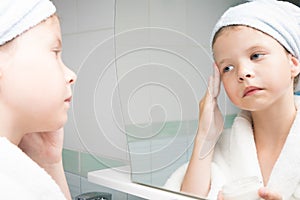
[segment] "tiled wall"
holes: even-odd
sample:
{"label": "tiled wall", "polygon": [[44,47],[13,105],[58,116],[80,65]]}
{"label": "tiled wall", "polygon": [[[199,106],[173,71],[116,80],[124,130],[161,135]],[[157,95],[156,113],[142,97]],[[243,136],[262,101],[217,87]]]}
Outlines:
{"label": "tiled wall", "polygon": [[[114,199],[122,200],[129,199],[141,199],[136,197],[93,184],[88,182],[86,176],[88,171],[127,164],[129,159],[127,152],[127,148],[124,123],[122,117],[117,76],[117,70],[115,64],[116,47],[114,35],[115,27],[115,0],[52,0],[57,8],[57,12],[60,19],[63,39],[63,59],[66,65],[78,74],[77,81],[73,88],[73,94],[72,107],[69,113],[69,119],[65,127],[65,139],[63,155],[67,177],[73,197],[81,193],[89,191],[108,191],[113,193]],[[128,12],[138,13],[140,17],[135,17],[126,21],[131,23],[132,28],[146,25],[173,28],[186,33],[208,48],[207,37],[198,37],[203,33],[203,29],[211,29],[207,26],[194,26],[190,19],[200,18],[211,14],[199,12],[193,5],[194,0],[185,1],[177,0],[162,0],[158,1],[142,0],[133,0],[127,1],[119,0],[118,5],[129,9],[119,14],[121,20],[131,16]],[[138,52],[123,60],[129,66],[134,66],[139,63],[149,59]],[[191,50],[187,55],[190,59],[201,60],[195,47],[178,44],[177,49]],[[175,39],[166,34],[164,38],[165,45],[170,45]],[[128,28],[128,23],[120,22],[117,32]],[[179,26],[182,15],[186,16],[185,26]],[[220,1],[215,0],[218,9],[223,9]],[[168,10],[168,16],[161,15],[161,10]],[[165,58],[165,60],[178,64],[177,60]],[[135,35],[132,41],[139,42],[139,36]],[[152,56],[151,60],[160,59],[160,55]],[[120,47],[128,48],[125,41]],[[219,16],[211,16],[211,21]],[[195,63],[201,67],[205,63]],[[145,122],[141,114],[138,118]],[[163,23],[162,18],[170,20]],[[147,103],[147,98],[141,101]],[[122,24],[127,26],[122,28]],[[123,69],[118,69],[120,73]],[[192,111],[196,116],[196,112],[192,110]]]}
{"label": "tiled wall", "polygon": [[114,32],[114,10],[115,2],[111,0],[54,0],[60,20],[62,29],[63,45],[63,59],[66,65],[77,73],[77,81],[73,87],[73,92],[72,107],[69,112],[69,119],[65,127],[65,140],[64,147],[68,149],[95,153],[95,154],[123,160],[127,160],[126,138],[122,128],[122,116],[119,109],[120,104],[118,96],[116,69],[114,62],[114,42],[113,38]]}
{"label": "tiled wall", "polygon": [[[167,180],[174,172],[178,168],[183,164],[187,163],[192,153],[194,136],[197,129],[198,120],[191,120],[189,121],[180,121],[166,122],[156,135],[146,140],[145,139],[136,137],[136,136],[140,135],[140,130],[135,126],[129,126],[125,128],[131,136],[128,141],[129,148],[131,153],[131,165],[133,173],[132,176],[133,181],[142,183],[158,187],[163,187]],[[229,129],[232,125],[236,114],[232,114],[230,115],[226,115],[224,119],[224,129]]]}
{"label": "tiled wall", "polygon": [[112,194],[113,199],[118,200],[143,200],[140,198],[130,195],[108,188],[91,183],[87,181],[87,172],[95,170],[105,169],[109,167],[116,167],[124,165],[124,163],[113,159],[109,159],[95,156],[85,152],[79,152],[77,151],[64,149],[63,154],[63,162],[67,179],[72,197],[74,198],[78,195],[87,192],[95,191],[102,192],[107,192]]}
{"label": "tiled wall", "polygon": [[[123,104],[123,113],[125,124],[149,124],[153,122],[187,120],[198,119],[198,105],[199,101],[206,91],[208,77],[212,74],[213,68],[212,69],[213,62],[210,47],[210,35],[214,25],[222,13],[230,6],[242,1],[243,0],[230,0],[226,1],[212,0],[135,0],[125,1],[119,0],[116,9],[116,42],[117,68],[118,76],[121,77],[119,86],[120,90],[120,97]],[[227,114],[235,113],[223,90],[221,90],[219,107]]]}
{"label": "tiled wall", "polygon": [[[115,22],[116,36],[116,53],[117,71],[120,83],[119,88],[125,127],[129,136],[128,143],[130,152],[132,170],[135,172],[132,176],[133,181],[151,185],[161,187],[176,168],[187,162],[190,157],[194,138],[197,129],[198,109],[199,101],[206,92],[208,78],[212,73],[213,62],[210,51],[210,35],[214,25],[223,12],[229,7],[243,0],[230,0],[226,1],[212,0],[135,0],[125,1],[119,0],[116,9],[116,18]],[[235,114],[237,110],[230,102],[222,89],[219,96],[219,105],[222,112],[228,119]]]}
{"label": "tiled wall", "polygon": [[76,84],[73,87],[73,95],[72,106],[69,112],[69,119],[65,127],[65,135],[63,157],[64,165],[68,181],[73,198],[79,194],[90,191],[96,191],[109,192],[113,194],[113,199],[123,200],[134,199],[141,199],[136,197],[87,182],[87,172],[90,171],[128,164],[128,160],[126,139],[125,135],[122,131],[122,121],[119,107],[118,92],[115,86],[117,81],[114,62],[114,44],[113,40],[114,26],[114,11],[115,1],[111,0],[52,0],[57,8],[57,13],[60,19],[63,42],[63,57],[64,63],[76,73],[78,77]]}

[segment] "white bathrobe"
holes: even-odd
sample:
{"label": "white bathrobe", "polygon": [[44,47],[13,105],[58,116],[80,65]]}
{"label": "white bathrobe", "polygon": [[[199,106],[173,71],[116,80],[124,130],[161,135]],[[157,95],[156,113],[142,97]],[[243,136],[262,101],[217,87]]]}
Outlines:
{"label": "white bathrobe", "polygon": [[41,168],[16,146],[4,137],[0,137],[0,199],[6,199],[43,200],[66,200],[64,195],[58,186],[55,182],[46,171]]}
{"label": "white bathrobe", "polygon": [[[251,118],[249,112],[243,111],[235,118],[232,128],[223,132],[215,148],[214,156],[212,166],[212,180],[211,189],[207,199],[217,199],[217,194],[225,183],[240,178],[248,176],[258,176],[262,183],[262,176],[259,165],[253,134]],[[300,200],[300,97],[295,96],[297,110],[297,115],[295,119],[280,155],[274,166],[269,179],[267,187],[282,195],[284,200]],[[180,168],[170,177],[165,186],[165,188],[179,191],[181,183],[187,167],[187,163]]]}

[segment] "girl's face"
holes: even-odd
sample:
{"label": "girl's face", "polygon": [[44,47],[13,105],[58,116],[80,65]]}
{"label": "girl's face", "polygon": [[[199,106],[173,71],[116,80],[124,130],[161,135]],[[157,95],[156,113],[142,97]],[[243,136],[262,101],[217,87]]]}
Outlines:
{"label": "girl's face", "polygon": [[5,109],[12,116],[7,116],[19,126],[18,128],[28,129],[27,132],[40,131],[49,131],[58,129],[66,122],[67,116],[67,111],[70,105],[70,101],[72,96],[71,88],[71,84],[75,82],[76,76],[72,71],[65,66],[61,58],[61,34],[59,22],[57,16],[52,16],[45,21],[27,31],[15,39],[11,48],[13,49],[6,66],[0,66],[0,95],[1,109]]}
{"label": "girl's face", "polygon": [[277,100],[293,93],[293,79],[299,72],[298,60],[294,57],[287,53],[285,49],[273,38],[255,29],[243,26],[234,26],[232,27],[226,27],[220,34],[215,41],[213,48],[215,61],[219,69],[224,87],[228,96],[235,105],[242,109],[253,111],[262,110],[266,108]]}

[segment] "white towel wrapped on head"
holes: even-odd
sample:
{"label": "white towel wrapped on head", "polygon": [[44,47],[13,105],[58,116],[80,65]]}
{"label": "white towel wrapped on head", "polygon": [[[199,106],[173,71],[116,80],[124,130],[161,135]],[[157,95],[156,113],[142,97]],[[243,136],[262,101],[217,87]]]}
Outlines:
{"label": "white towel wrapped on head", "polygon": [[265,33],[271,36],[275,39],[289,51],[293,55],[300,60],[300,8],[293,4],[292,3],[274,0],[252,0],[252,1],[232,7],[225,12],[219,20],[215,26],[213,30],[211,40],[211,44],[216,33],[223,27],[233,25],[243,25],[252,27]]}
{"label": "white towel wrapped on head", "polygon": [[0,7],[0,46],[11,40],[42,21],[46,19],[55,13],[56,9],[54,5],[48,0],[1,0]]}

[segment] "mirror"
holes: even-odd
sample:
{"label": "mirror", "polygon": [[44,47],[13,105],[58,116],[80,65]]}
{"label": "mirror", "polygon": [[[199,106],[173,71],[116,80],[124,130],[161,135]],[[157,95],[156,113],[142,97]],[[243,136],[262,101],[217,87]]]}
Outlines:
{"label": "mirror", "polygon": [[[132,181],[137,183],[174,191],[171,186],[166,186],[167,179],[181,166],[188,162],[193,148],[193,140],[197,130],[198,114],[198,104],[201,98],[205,94],[207,86],[207,80],[212,71],[212,60],[210,52],[210,34],[214,25],[223,12],[229,7],[244,1],[238,0],[229,0],[225,1],[211,0],[136,0],[127,1],[116,0],[115,32],[116,58],[118,85],[120,93],[122,112],[129,147],[132,172]],[[222,90],[219,100],[221,109],[225,115],[229,117],[237,111],[231,104]]]}

